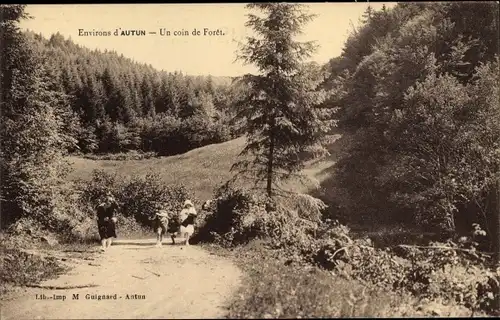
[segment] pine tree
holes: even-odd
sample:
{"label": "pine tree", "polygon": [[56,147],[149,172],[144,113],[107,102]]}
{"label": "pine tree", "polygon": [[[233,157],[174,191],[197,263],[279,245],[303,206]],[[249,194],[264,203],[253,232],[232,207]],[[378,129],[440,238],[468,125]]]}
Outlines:
{"label": "pine tree", "polygon": [[260,70],[261,75],[247,75],[239,80],[248,85],[249,93],[237,103],[238,113],[236,118],[244,120],[247,139],[247,144],[240,155],[244,158],[233,165],[232,170],[238,170],[236,177],[248,175],[257,183],[265,181],[267,195],[271,198],[279,187],[279,181],[297,175],[303,167],[305,160],[301,155],[313,148],[321,154],[327,153],[321,145],[324,135],[329,129],[328,123],[323,119],[321,109],[317,108],[324,99],[324,95],[316,90],[321,78],[319,68],[311,64],[307,65],[303,63],[315,50],[314,42],[295,42],[293,37],[301,33],[301,27],[315,16],[303,12],[303,5],[280,3],[247,4],[247,9],[255,9],[263,13],[264,18],[250,13],[246,26],[251,28],[259,37],[248,37],[238,58],[247,63],[255,64]]}
{"label": "pine tree", "polygon": [[118,121],[120,117],[120,104],[122,101],[120,94],[117,76],[114,71],[118,70],[116,68],[107,67],[104,72],[102,77],[102,81],[105,91],[105,107],[106,115],[109,116],[112,122]]}
{"label": "pine tree", "polygon": [[178,82],[176,88],[178,93],[179,101],[179,108],[178,115],[181,119],[185,119],[191,117],[196,114],[196,104],[195,85],[192,79],[186,76],[185,78]]}
{"label": "pine tree", "polygon": [[89,124],[93,124],[97,121],[104,119],[106,113],[104,107],[105,96],[105,91],[102,82],[98,80],[95,76],[90,76],[87,83],[85,87],[85,95],[87,98],[87,104],[86,108],[87,112],[83,113],[81,121],[86,125]]}
{"label": "pine tree", "polygon": [[155,87],[155,113],[157,114],[166,112],[168,105],[167,97],[168,85],[168,79],[166,74],[162,73],[158,83]]}
{"label": "pine tree", "polygon": [[[123,124],[127,129],[136,130],[136,124],[141,118],[151,122],[157,117],[161,118],[165,116],[188,119],[194,116],[204,117],[211,122],[215,121],[215,114],[213,121],[204,113],[213,114],[212,103],[223,101],[227,112],[231,101],[220,95],[230,94],[230,90],[220,90],[223,86],[219,86],[215,78],[197,77],[186,76],[178,72],[174,73],[160,72],[145,64],[138,63],[112,52],[93,50],[78,46],[69,39],[67,40],[59,34],[55,34],[47,39],[33,32],[24,32],[27,38],[34,43],[37,50],[47,56],[49,65],[46,69],[53,70],[53,89],[65,92],[70,99],[69,103],[81,125],[81,132],[77,134],[81,151],[88,152],[94,150],[100,137],[106,136],[103,132],[119,123]],[[203,123],[202,127],[193,128],[195,141],[210,142],[211,131],[206,128],[204,122],[198,119],[192,123]],[[217,99],[212,99],[214,90],[219,91]],[[230,119],[228,111],[223,119]],[[168,134],[174,134],[171,129]],[[106,121],[109,125],[103,126]]]}
{"label": "pine tree", "polygon": [[372,9],[371,5],[368,5],[364,13],[363,13],[361,22],[364,24],[369,23],[373,15],[373,7]]}
{"label": "pine tree", "polygon": [[143,108],[142,113],[145,116],[150,115],[155,113],[154,98],[153,86],[152,79],[149,74],[145,74],[142,81],[141,86],[142,104]]}

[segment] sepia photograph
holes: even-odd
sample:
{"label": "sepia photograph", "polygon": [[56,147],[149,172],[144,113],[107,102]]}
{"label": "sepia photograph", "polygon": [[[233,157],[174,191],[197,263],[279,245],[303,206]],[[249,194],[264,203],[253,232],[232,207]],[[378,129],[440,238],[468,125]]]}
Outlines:
{"label": "sepia photograph", "polygon": [[43,4],[0,4],[0,246],[1,250],[0,319],[166,319],[500,317],[500,28],[499,1],[445,1],[439,2],[330,2]]}

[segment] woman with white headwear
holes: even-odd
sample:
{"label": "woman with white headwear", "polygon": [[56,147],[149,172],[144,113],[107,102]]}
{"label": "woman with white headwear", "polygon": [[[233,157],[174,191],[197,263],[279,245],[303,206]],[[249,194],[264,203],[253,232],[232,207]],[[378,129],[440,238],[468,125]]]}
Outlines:
{"label": "woman with white headwear", "polygon": [[185,239],[184,245],[189,245],[189,238],[193,235],[194,231],[194,220],[197,214],[193,204],[189,199],[184,202],[184,206],[180,213],[180,218],[181,224],[179,229],[181,237]]}

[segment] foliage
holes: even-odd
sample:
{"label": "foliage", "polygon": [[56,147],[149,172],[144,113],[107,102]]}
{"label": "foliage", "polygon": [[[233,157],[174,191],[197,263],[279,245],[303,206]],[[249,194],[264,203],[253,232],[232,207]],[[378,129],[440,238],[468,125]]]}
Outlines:
{"label": "foliage", "polygon": [[271,200],[264,195],[260,195],[245,189],[231,187],[227,185],[216,193],[215,200],[211,208],[206,208],[207,213],[198,217],[198,227],[193,240],[199,242],[214,242],[226,247],[233,247],[248,243],[254,239],[265,239],[271,248],[282,251],[283,255],[287,256],[290,261],[299,262],[304,259],[300,256],[311,251],[311,245],[321,220],[322,212],[326,206],[322,201],[305,194],[293,194],[286,196],[278,196]]}
{"label": "foliage", "polygon": [[115,174],[109,173],[102,170],[93,170],[91,177],[88,181],[83,179],[76,182],[82,200],[82,204],[87,206],[88,211],[92,211],[99,203],[100,200],[106,195],[110,193],[113,194],[120,190],[120,184],[119,177]]}
{"label": "foliage", "polygon": [[[231,85],[231,78],[206,76],[195,77],[176,72],[172,73],[155,70],[149,65],[137,63],[112,51],[92,50],[78,46],[71,39],[66,39],[59,33],[54,34],[48,39],[39,34],[29,31],[24,33],[40,52],[47,55],[55,88],[70,97],[69,102],[71,109],[76,116],[68,133],[78,141],[78,148],[71,148],[71,152],[96,153],[117,153],[132,150],[170,155],[182,153],[202,145],[230,140],[233,134],[228,124],[232,113],[231,106],[238,93]],[[173,119],[176,125],[172,128],[162,120],[166,117]]]}
{"label": "foliage", "polygon": [[95,208],[99,202],[107,193],[111,193],[116,199],[119,205],[119,213],[120,217],[118,223],[128,224],[130,231],[140,231],[140,229],[134,227],[133,222],[143,226],[151,226],[150,218],[160,209],[168,210],[175,217],[182,207],[183,202],[187,199],[191,199],[196,204],[196,200],[188,190],[182,185],[166,185],[156,173],[149,173],[144,176],[135,176],[125,177],[99,170],[94,170],[90,181],[84,180],[79,181],[80,197],[83,209],[91,218],[95,216]]}
{"label": "foliage", "polygon": [[312,257],[312,261],[322,267],[332,271],[346,279],[353,279],[383,289],[409,293],[416,297],[430,301],[447,301],[467,308],[473,311],[494,312],[498,298],[499,270],[493,271],[487,263],[488,259],[476,249],[477,244],[475,240],[482,230],[475,230],[471,239],[462,238],[459,243],[431,243],[427,246],[411,246],[399,245],[390,249],[375,249],[369,239],[351,239],[348,228],[337,223],[332,224],[323,229],[315,246],[316,252]]}
{"label": "foliage", "polygon": [[247,277],[243,280],[243,284],[235,296],[229,308],[227,318],[311,318],[354,317],[389,317],[436,316],[469,316],[470,312],[453,304],[446,305],[425,303],[421,302],[407,294],[401,294],[363,282],[334,276],[329,272],[310,266],[286,265],[274,256],[272,252],[253,242],[232,252],[235,259],[247,273]]}
{"label": "foliage", "polygon": [[2,18],[0,33],[2,37],[2,55],[0,81],[2,87],[0,100],[1,118],[1,138],[0,157],[2,184],[1,194],[2,224],[6,225],[22,217],[30,216],[44,225],[51,224],[55,218],[59,196],[59,189],[64,180],[68,167],[63,158],[65,151],[76,143],[68,134],[72,131],[73,116],[67,104],[67,97],[55,89],[47,65],[46,58],[19,30],[17,25],[21,18],[25,18],[24,5],[3,5],[0,7]]}
{"label": "foliage", "polygon": [[54,278],[65,271],[67,270],[57,262],[56,258],[50,257],[44,258],[15,249],[11,248],[2,248],[2,268],[1,277],[2,287],[7,284],[18,285],[19,286],[37,284],[45,280]]}
{"label": "foliage", "polygon": [[241,154],[243,158],[232,167],[237,171],[237,176],[249,176],[258,183],[265,180],[267,194],[271,196],[279,181],[296,174],[303,168],[304,160],[298,156],[312,148],[321,155],[325,154],[325,149],[321,146],[324,136],[330,129],[327,120],[328,110],[318,108],[324,99],[325,93],[318,90],[322,75],[319,68],[312,64],[306,65],[302,63],[314,50],[313,42],[301,43],[293,39],[301,30],[302,26],[314,17],[304,12],[301,5],[280,3],[257,4],[248,4],[247,9],[254,9],[262,13],[263,17],[249,13],[246,26],[252,28],[257,36],[247,37],[247,43],[242,47],[239,59],[257,66],[262,75],[247,75],[241,78],[240,82],[245,84],[248,90],[244,96],[236,102],[236,117],[244,123],[243,129],[246,134],[248,142]]}
{"label": "foliage", "polygon": [[[373,221],[393,221],[424,226],[429,230],[456,232],[466,232],[471,223],[479,222],[485,229],[498,219],[493,208],[493,200],[500,158],[497,150],[500,143],[500,111],[498,107],[499,83],[497,48],[498,44],[498,3],[418,3],[397,4],[393,9],[369,13],[364,25],[347,42],[342,56],[331,62],[332,74],[329,84],[336,96],[330,102],[332,108],[339,108],[339,126],[349,133],[351,140],[336,167],[335,184],[349,196],[346,210],[352,215],[360,215]],[[490,241],[499,236],[493,230],[489,230]]]}
{"label": "foliage", "polygon": [[143,177],[132,177],[123,187],[118,197],[119,202],[122,207],[122,213],[126,216],[135,217],[136,221],[147,225],[149,219],[160,209],[164,209],[171,213],[172,217],[176,216],[178,212],[182,209],[183,203],[186,199],[191,199],[195,201],[192,196],[184,186],[168,186],[164,184],[158,175],[151,173]]}
{"label": "foliage", "polygon": [[[315,224],[306,226],[292,214],[294,206],[292,201],[277,203],[266,202],[266,197],[260,199],[253,193],[226,188],[221,190],[213,204],[206,207],[207,213],[197,235],[199,241],[215,243],[239,251],[253,251],[257,240],[266,248],[257,252],[259,263],[254,272],[271,273],[266,275],[260,273],[245,289],[244,297],[234,302],[232,314],[275,317],[282,313],[286,316],[297,316],[308,305],[298,301],[307,301],[313,297],[322,301],[316,294],[324,284],[333,281],[337,283],[359,283],[361,287],[369,288],[368,301],[379,292],[391,292],[399,296],[412,296],[416,299],[412,305],[401,305],[396,311],[422,315],[438,315],[453,314],[468,315],[472,312],[493,314],[497,308],[500,274],[489,266],[491,260],[477,249],[480,240],[486,233],[474,224],[470,237],[462,237],[456,242],[441,243],[433,242],[419,246],[407,245],[397,245],[391,248],[377,248],[369,238],[354,238],[349,228],[333,220],[319,221]],[[308,280],[294,273],[288,274],[286,270],[302,270],[311,264],[330,271],[325,278],[314,272]],[[325,303],[320,309],[333,313],[338,304]],[[307,219],[313,220],[321,218],[321,209]],[[303,296],[299,292],[299,287],[308,294]],[[280,211],[286,204],[288,209]],[[272,207],[266,211],[266,205]],[[309,208],[308,212],[315,212]]]}
{"label": "foliage", "polygon": [[409,255],[411,266],[406,272],[406,278],[403,284],[407,290],[424,298],[433,299],[438,298],[453,301],[470,309],[491,312],[498,308],[500,270],[493,271],[482,263],[478,263],[476,259],[482,257],[472,251],[474,259],[464,256],[459,245],[435,243],[429,250],[413,250]]}
{"label": "foliage", "polygon": [[158,156],[155,152],[139,152],[135,150],[134,150],[126,152],[113,154],[98,155],[94,154],[85,154],[83,157],[87,159],[96,160],[114,160],[118,161],[135,160],[140,160],[153,158]]}
{"label": "foliage", "polygon": [[265,212],[265,199],[261,199],[257,195],[241,190],[229,188],[221,188],[216,194],[213,202],[211,206],[204,209],[205,213],[197,217],[197,224],[196,233],[192,240],[196,242],[215,242],[227,247],[246,243],[252,239],[264,233],[259,224]]}

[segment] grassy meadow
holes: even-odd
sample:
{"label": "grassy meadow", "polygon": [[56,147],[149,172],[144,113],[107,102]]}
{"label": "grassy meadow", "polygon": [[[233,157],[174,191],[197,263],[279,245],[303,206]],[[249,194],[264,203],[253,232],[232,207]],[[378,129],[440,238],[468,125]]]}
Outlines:
{"label": "grassy meadow", "polygon": [[[115,172],[121,175],[144,175],[152,171],[160,175],[163,181],[168,184],[184,184],[186,188],[193,191],[198,199],[211,199],[215,190],[231,178],[233,174],[230,170],[232,165],[243,148],[245,143],[245,138],[239,138],[223,143],[210,145],[192,150],[183,154],[165,157],[160,157],[138,160],[95,160],[79,157],[68,157],[73,169],[68,180],[82,179],[86,180],[90,179],[93,170],[100,169],[109,172]],[[320,161],[310,162],[304,171],[308,181],[304,183],[297,181],[291,181],[286,184],[287,190],[306,192],[314,190],[328,175],[324,172],[334,164],[333,156]]]}

